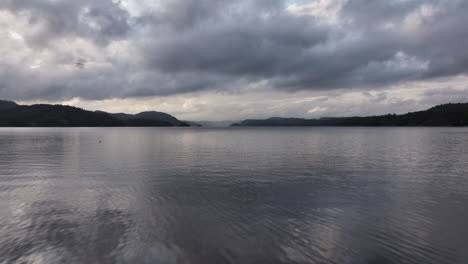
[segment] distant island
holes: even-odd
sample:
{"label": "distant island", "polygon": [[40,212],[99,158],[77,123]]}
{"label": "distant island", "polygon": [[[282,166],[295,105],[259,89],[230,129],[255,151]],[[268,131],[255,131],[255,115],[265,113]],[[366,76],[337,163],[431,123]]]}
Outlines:
{"label": "distant island", "polygon": [[160,112],[145,112],[133,115],[120,113],[115,114],[99,111],[89,111],[79,108],[61,105],[52,105],[42,104],[26,106],[27,105],[19,105],[11,101],[4,101],[0,100],[0,127],[126,127],[186,127],[191,126],[187,123],[182,121],[168,114]]}
{"label": "distant island", "polygon": [[233,124],[230,126],[373,126],[459,126],[468,126],[468,103],[458,103],[456,104],[446,104],[437,106],[424,111],[413,112],[401,115],[391,114],[378,116],[356,117],[343,117],[329,118],[313,119],[291,118],[281,118],[275,117],[267,119],[252,119]]}

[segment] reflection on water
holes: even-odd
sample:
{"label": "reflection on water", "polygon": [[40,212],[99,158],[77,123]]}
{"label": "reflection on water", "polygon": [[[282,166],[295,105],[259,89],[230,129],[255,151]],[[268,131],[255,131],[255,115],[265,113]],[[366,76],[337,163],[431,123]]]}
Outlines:
{"label": "reflection on water", "polygon": [[363,263],[376,264],[399,263],[468,263],[468,129],[458,128],[252,128],[220,129],[159,128],[44,129],[0,129],[0,263],[338,263]]}

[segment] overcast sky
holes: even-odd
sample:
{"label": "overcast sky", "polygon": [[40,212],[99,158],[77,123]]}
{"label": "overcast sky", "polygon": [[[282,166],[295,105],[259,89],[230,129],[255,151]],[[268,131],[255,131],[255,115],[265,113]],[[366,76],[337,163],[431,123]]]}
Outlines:
{"label": "overcast sky", "polygon": [[148,110],[166,111],[181,119],[198,120],[234,120],[280,116],[314,117],[399,113],[422,109],[438,104],[450,102],[468,102],[468,0],[235,0],[0,0],[0,99],[14,100],[23,103],[60,103],[78,106],[86,109],[133,113]]}

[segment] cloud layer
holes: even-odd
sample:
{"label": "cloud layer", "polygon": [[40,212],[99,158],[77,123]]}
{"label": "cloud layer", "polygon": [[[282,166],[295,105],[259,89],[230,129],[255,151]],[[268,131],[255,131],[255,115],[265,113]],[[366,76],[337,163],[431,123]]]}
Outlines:
{"label": "cloud layer", "polygon": [[295,2],[276,0],[241,0],[237,1],[217,0],[160,0],[156,1],[116,0],[95,1],[91,0],[2,0],[0,4],[0,51],[2,58],[0,65],[0,97],[17,100],[67,100],[73,98],[88,100],[158,96],[170,96],[195,92],[211,92],[247,93],[260,90],[294,92],[301,91],[374,90],[415,81],[429,81],[468,74],[468,15],[468,3],[464,0],[316,0]]}

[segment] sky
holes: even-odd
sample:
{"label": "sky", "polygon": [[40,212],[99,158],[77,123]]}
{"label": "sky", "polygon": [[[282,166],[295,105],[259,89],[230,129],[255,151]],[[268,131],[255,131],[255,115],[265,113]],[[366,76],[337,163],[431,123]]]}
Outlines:
{"label": "sky", "polygon": [[46,103],[67,104],[91,110],[134,113],[151,110],[164,111],[184,120],[238,120],[250,118],[285,117],[301,117],[308,118],[396,113],[420,110],[442,103],[468,102],[468,0],[273,0],[67,0],[0,0],[0,99],[16,101],[23,104]]}

